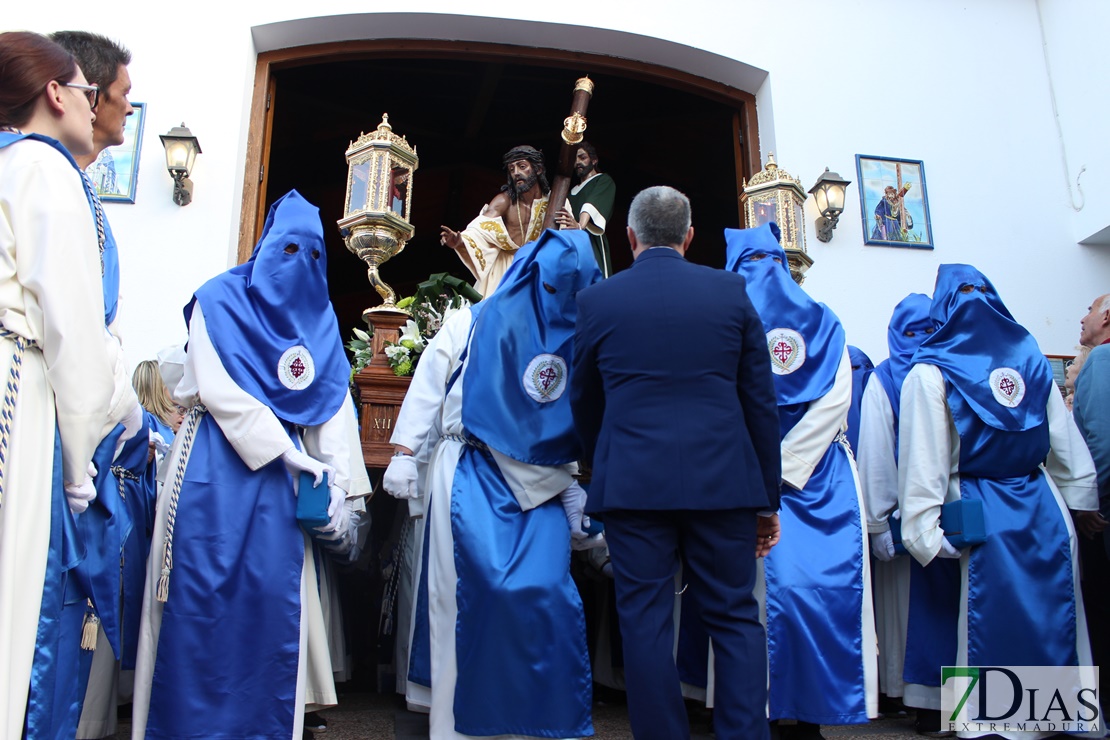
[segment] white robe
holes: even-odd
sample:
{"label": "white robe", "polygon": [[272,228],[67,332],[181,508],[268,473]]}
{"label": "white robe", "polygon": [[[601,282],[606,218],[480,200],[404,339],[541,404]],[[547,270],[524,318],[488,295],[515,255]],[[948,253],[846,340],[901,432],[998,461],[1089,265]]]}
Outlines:
{"label": "white robe", "polygon": [[[940,513],[942,504],[961,499],[959,471],[960,439],[946,400],[946,383],[940,369],[930,364],[915,364],[907,376],[902,388],[899,420],[900,459],[899,474],[899,507],[902,512],[902,537],[907,550],[922,564],[928,564],[941,549]],[[1071,551],[1077,622],[1077,651],[1080,665],[1090,665],[1091,656],[1079,582],[1078,550],[1075,531],[1068,510],[1097,511],[1098,502],[1093,461],[1059,394],[1054,389],[1049,394],[1047,409],[1050,451],[1042,467],[1067,529]],[[968,647],[967,603],[969,550],[964,550],[960,559],[962,576],[957,665],[967,665]],[[1025,740],[1051,736],[1056,733],[1001,733],[1001,737]],[[977,737],[987,733],[958,733],[958,737]]]}
{"label": "white robe", "polygon": [[548,205],[548,196],[541,196],[533,201],[529,210],[528,231],[523,242],[518,244],[508,232],[506,220],[501,217],[484,215],[486,207],[459,235],[464,245],[456,252],[475,279],[475,289],[484,296],[490,295],[497,287],[521,246],[538,238],[541,233]]}
{"label": "white robe", "polygon": [[[457,675],[455,647],[455,628],[458,612],[456,600],[457,581],[451,522],[451,489],[456,466],[463,443],[439,435],[460,435],[464,433],[462,422],[462,374],[447,393],[448,381],[457,368],[470,333],[471,315],[469,309],[463,309],[449,319],[426,348],[397,420],[391,442],[408,448],[418,455],[434,447],[427,477],[426,503],[431,513],[431,525],[424,534],[429,539],[428,590],[432,685],[430,697],[421,696],[410,681],[408,699],[413,704],[430,704],[430,736],[440,740],[460,740],[467,737],[456,732],[453,707]],[[491,451],[523,510],[527,511],[557,495],[573,482],[572,466],[548,467],[525,465]],[[497,735],[497,740],[523,736]]]}
{"label": "white robe", "polygon": [[[867,518],[867,530],[871,535],[889,531],[888,518],[898,505],[898,478],[895,448],[895,424],[889,397],[882,383],[873,375],[864,392],[861,403],[860,430],[856,457]],[[876,628],[879,648],[879,690],[889,697],[902,697],[905,691],[903,675],[909,607],[910,561],[906,555],[887,561],[873,560]]]}
{"label": "white robe", "polygon": [[[0,150],[0,326],[40,345],[25,352],[3,473],[3,499],[0,503],[0,650],[5,667],[0,672],[0,736],[18,738],[22,733],[38,624],[51,524],[52,455],[56,424],[62,440],[63,477],[69,481],[82,481],[105,426],[114,390],[114,360],[106,353],[103,298],[95,225],[78,173],[62,154],[43,142],[22,140]],[[0,337],[0,377],[7,381],[15,347],[14,340]]]}
{"label": "white robe", "polygon": [[[198,301],[193,312],[184,376],[175,391],[175,400],[187,406],[204,403],[239,456],[254,471],[279,457],[294,444],[273,411],[236,385],[222,365],[207,332],[202,307]],[[145,736],[163,607],[155,596],[160,575],[170,492],[185,436],[183,425],[162,469],[169,479],[159,494],[139,637],[133,704],[132,737],[139,740]],[[311,549],[305,534],[305,554],[301,580],[300,655],[295,702],[309,711],[337,703],[330,656]],[[349,497],[362,497],[371,490],[363,461],[355,414],[345,402],[330,420],[321,425],[304,429],[303,451],[337,471],[332,484],[347,491]],[[303,729],[303,712],[297,711],[292,739],[300,740]]]}

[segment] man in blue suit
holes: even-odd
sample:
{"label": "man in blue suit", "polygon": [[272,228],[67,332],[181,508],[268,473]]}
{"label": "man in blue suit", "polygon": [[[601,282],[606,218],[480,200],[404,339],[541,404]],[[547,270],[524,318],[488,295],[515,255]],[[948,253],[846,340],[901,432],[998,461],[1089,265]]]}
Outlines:
{"label": "man in blue suit", "polygon": [[680,566],[714,646],[716,684],[714,725],[719,740],[768,738],[766,641],[753,594],[757,560],[777,542],[780,475],[779,419],[765,334],[740,275],[689,263],[683,257],[693,238],[689,200],[671,187],[652,187],[638,194],[630,207],[627,233],[636,260],[631,268],[580,292],[570,388],[575,424],[594,471],[586,511],[604,520],[614,575],[624,654],[629,713],[636,740],[689,738],[689,729],[673,655],[675,575]]}

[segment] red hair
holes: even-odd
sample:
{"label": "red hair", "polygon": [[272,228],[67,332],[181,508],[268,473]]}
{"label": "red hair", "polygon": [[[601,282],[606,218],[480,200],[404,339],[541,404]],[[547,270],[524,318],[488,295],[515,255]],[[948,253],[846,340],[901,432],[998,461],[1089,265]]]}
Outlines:
{"label": "red hair", "polygon": [[0,126],[18,127],[30,120],[37,100],[47,84],[53,80],[69,82],[76,76],[78,69],[75,59],[70,53],[43,35],[31,32],[0,32]]}

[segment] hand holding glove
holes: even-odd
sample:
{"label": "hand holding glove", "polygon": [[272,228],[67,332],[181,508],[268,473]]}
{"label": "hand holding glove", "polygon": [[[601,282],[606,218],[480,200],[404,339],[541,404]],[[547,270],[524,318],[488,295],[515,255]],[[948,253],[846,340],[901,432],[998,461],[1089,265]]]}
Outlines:
{"label": "hand holding glove", "polygon": [[879,560],[885,562],[892,560],[895,556],[895,551],[893,539],[891,532],[889,530],[881,533],[872,533],[870,536],[872,554]]}
{"label": "hand holding glove", "polygon": [[325,473],[332,479],[335,475],[335,469],[293,447],[282,454],[282,459],[287,469],[295,479],[302,471],[314,476],[314,486],[320,486],[324,480]]}
{"label": "hand holding glove", "polygon": [[398,499],[414,499],[419,496],[417,467],[415,459],[412,455],[396,455],[391,460],[384,474],[382,483],[387,493]]}
{"label": "hand holding glove", "polygon": [[587,492],[575,481],[563,491],[559,495],[570,528],[571,538],[576,539],[584,539],[589,536],[584,530],[589,524],[589,519],[585,516],[584,510],[587,499]]}
{"label": "hand holding glove", "polygon": [[953,546],[947,539],[946,537],[942,537],[941,544],[941,549],[937,552],[937,557],[949,559],[957,559],[961,557],[961,551]]}

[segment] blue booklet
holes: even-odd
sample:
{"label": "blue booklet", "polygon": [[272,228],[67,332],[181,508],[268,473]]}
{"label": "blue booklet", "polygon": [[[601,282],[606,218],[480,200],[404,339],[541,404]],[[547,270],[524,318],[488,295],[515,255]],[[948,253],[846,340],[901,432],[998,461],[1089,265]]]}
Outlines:
{"label": "blue booklet", "polygon": [[330,521],[327,511],[330,498],[329,493],[329,480],[326,472],[320,486],[314,486],[315,477],[310,473],[300,472],[298,480],[298,489],[296,513],[297,519],[301,527],[311,534],[315,534],[314,529],[327,525]]}
{"label": "blue booklet", "polygon": [[[984,543],[986,539],[985,525],[981,500],[960,500],[943,504],[941,513],[940,526],[949,542],[957,549],[963,549]],[[889,523],[896,554],[906,554],[907,550],[902,544],[900,526],[902,520],[891,517]]]}

